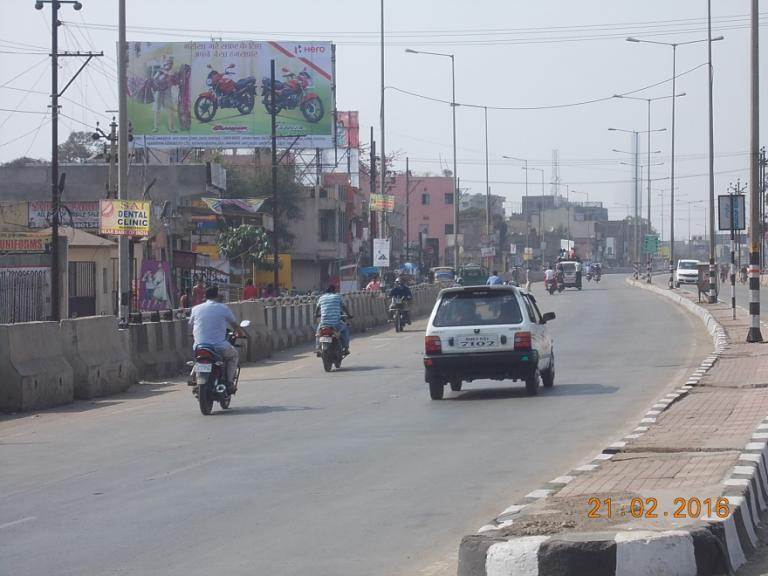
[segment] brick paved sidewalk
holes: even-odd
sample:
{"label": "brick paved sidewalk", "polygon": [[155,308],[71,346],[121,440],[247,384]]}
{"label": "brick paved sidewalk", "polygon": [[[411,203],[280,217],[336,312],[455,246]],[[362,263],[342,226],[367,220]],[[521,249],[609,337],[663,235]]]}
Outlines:
{"label": "brick paved sidewalk", "polygon": [[[606,530],[637,529],[669,530],[700,523],[691,520],[673,518],[674,498],[718,499],[724,492],[724,482],[739,463],[739,454],[756,433],[768,440],[768,430],[757,429],[768,414],[768,346],[742,343],[746,337],[749,318],[743,310],[737,309],[736,321],[731,318],[732,312],[724,303],[712,305],[701,304],[725,329],[730,343],[714,365],[687,394],[681,397],[669,396],[652,407],[647,422],[642,422],[635,431],[607,451],[616,453],[601,455],[599,465],[585,465],[569,476],[552,480],[550,493],[531,494],[532,502],[506,522],[503,514],[497,521],[503,529],[495,532],[500,538],[549,534],[567,531],[593,532]],[[655,498],[658,503],[657,518],[634,518],[625,511],[632,498]],[[604,504],[597,514],[598,518],[588,518],[588,513],[595,503],[588,503],[591,497],[612,500],[612,516],[609,520]],[[695,302],[695,295],[679,290],[680,295]]]}

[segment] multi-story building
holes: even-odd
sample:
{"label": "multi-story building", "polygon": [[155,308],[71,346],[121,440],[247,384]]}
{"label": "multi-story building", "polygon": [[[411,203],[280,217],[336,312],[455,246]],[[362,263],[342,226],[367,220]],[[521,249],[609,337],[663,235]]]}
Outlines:
{"label": "multi-story building", "polygon": [[[460,211],[473,210],[481,211],[485,214],[486,208],[487,198],[485,194],[479,193],[474,194],[462,194],[460,198]],[[503,196],[490,194],[491,210],[492,217],[499,216],[503,217],[505,213],[504,206],[505,199]]]}

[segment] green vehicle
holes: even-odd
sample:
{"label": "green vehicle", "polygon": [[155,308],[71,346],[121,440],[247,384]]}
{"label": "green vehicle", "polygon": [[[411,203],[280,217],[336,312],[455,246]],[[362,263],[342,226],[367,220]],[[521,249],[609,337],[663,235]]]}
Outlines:
{"label": "green vehicle", "polygon": [[467,264],[459,268],[459,280],[462,286],[485,286],[489,276],[487,269],[477,264]]}

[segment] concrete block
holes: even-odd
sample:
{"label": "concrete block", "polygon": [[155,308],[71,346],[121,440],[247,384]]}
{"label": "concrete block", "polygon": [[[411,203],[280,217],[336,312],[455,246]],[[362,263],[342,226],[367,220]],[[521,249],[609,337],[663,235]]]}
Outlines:
{"label": "concrete block", "polygon": [[122,392],[136,381],[136,370],[131,361],[126,340],[118,329],[116,319],[110,316],[64,319],[60,324],[59,330],[64,355],[73,370],[74,382],[74,397],[78,399],[87,399]]}
{"label": "concrete block", "polygon": [[11,412],[41,409],[72,402],[74,395],[74,371],[64,356],[58,322],[31,322],[11,325],[0,325],[0,411]]}

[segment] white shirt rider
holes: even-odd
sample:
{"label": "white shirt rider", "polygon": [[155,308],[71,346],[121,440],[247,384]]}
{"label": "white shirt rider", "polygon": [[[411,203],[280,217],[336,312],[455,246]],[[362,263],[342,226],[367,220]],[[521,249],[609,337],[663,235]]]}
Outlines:
{"label": "white shirt rider", "polygon": [[554,270],[550,267],[545,270],[545,279],[546,281],[550,281],[554,279],[555,278],[555,274]]}

